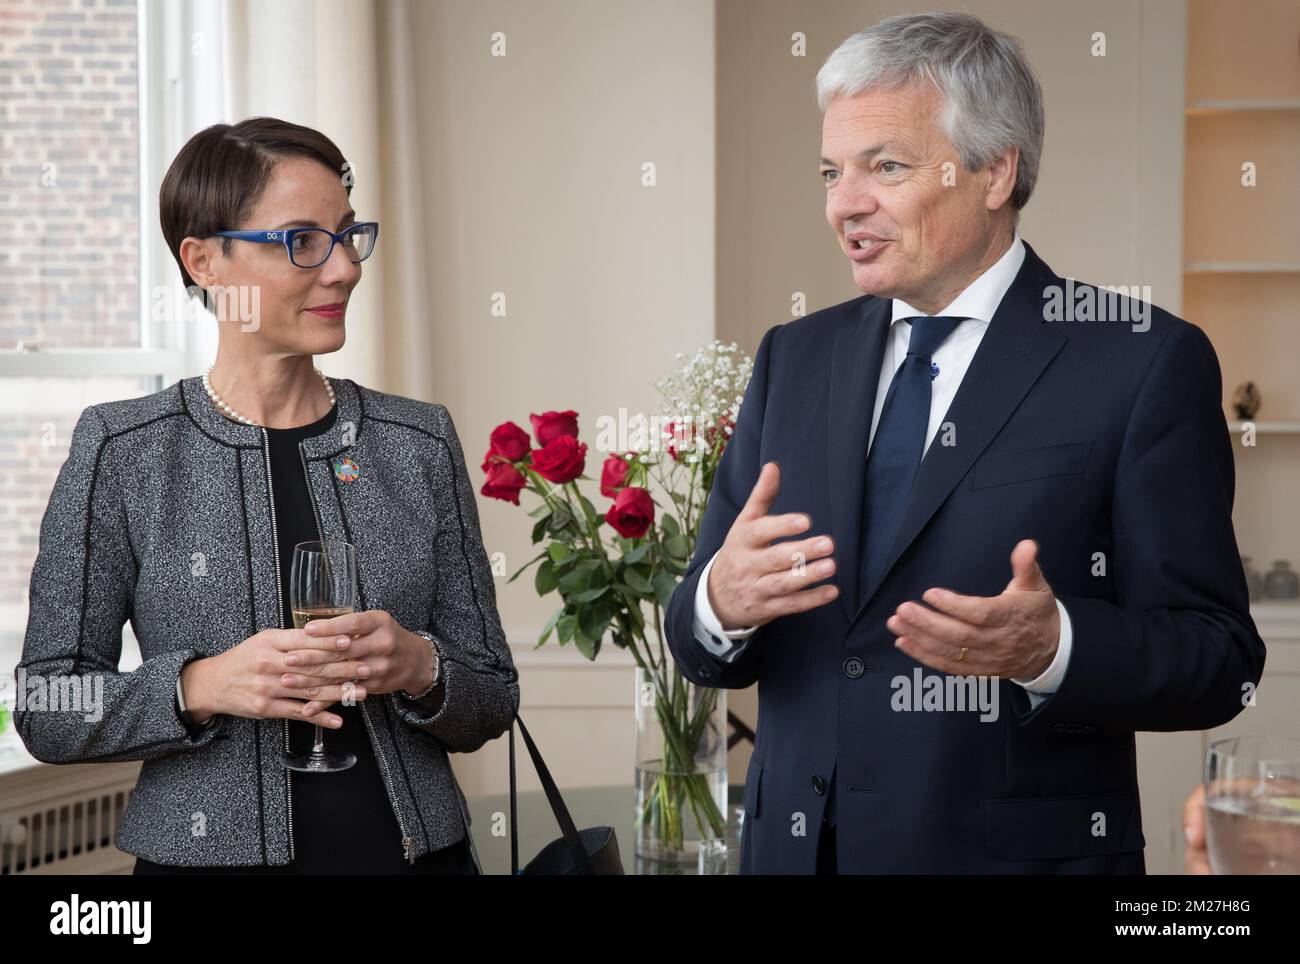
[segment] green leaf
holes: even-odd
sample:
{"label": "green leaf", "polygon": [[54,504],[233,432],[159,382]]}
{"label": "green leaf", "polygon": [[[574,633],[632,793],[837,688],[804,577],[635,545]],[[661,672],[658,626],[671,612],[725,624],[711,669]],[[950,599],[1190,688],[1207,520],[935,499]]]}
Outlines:
{"label": "green leaf", "polygon": [[535,590],[539,596],[543,596],[555,590],[559,582],[553,562],[549,558],[539,566],[535,576]]}
{"label": "green leaf", "polygon": [[623,578],[626,583],[633,591],[645,596],[650,595],[653,591],[652,585],[648,579],[640,572],[633,568],[629,568],[623,573]]}
{"label": "green leaf", "polygon": [[570,602],[585,603],[597,599],[606,594],[609,590],[609,586],[603,586],[599,587],[593,587],[571,595],[569,598]]}
{"label": "green leaf", "polygon": [[572,549],[567,545],[560,542],[553,542],[547,548],[547,552],[552,560],[557,563],[562,563],[572,555]]}
{"label": "green leaf", "polygon": [[689,565],[688,561],[680,561],[665,557],[661,564],[663,569],[675,576],[680,577],[684,576]]}
{"label": "green leaf", "polygon": [[654,576],[654,590],[660,605],[666,609],[678,583],[677,579],[666,571],[660,570]]}
{"label": "green leaf", "polygon": [[599,641],[588,637],[579,630],[575,633],[574,640],[578,648],[587,659],[594,661],[598,651],[599,645]]}
{"label": "green leaf", "polygon": [[557,638],[561,644],[567,643],[572,639],[577,626],[577,616],[567,613],[558,619],[556,624],[557,632]]}
{"label": "green leaf", "polygon": [[544,627],[537,644],[538,647],[544,644],[550,636],[558,621],[565,611],[565,607],[562,606],[553,613]]}
{"label": "green leaf", "polygon": [[531,559],[517,570],[507,581],[508,583],[512,582],[530,566],[539,559],[544,558],[545,553],[541,553]]}
{"label": "green leaf", "polygon": [[646,541],[641,545],[629,552],[624,556],[622,561],[628,565],[632,565],[641,561],[652,548],[652,543]]}
{"label": "green leaf", "polygon": [[552,510],[550,503],[543,503],[528,513],[529,517],[540,518],[544,518],[550,515]]}
{"label": "green leaf", "polygon": [[578,593],[590,587],[591,570],[580,565],[559,578],[558,583],[560,590],[567,595]]}
{"label": "green leaf", "polygon": [[665,513],[659,518],[659,525],[666,535],[671,537],[680,533],[680,527],[676,519],[671,514]]}
{"label": "green leaf", "polygon": [[554,533],[558,533],[564,531],[573,520],[572,513],[566,504],[562,503],[557,503],[547,520],[549,530]]}
{"label": "green leaf", "polygon": [[539,520],[534,526],[532,532],[531,540],[533,544],[540,542],[548,527],[549,521],[549,517]]}
{"label": "green leaf", "polygon": [[578,620],[583,636],[592,640],[600,640],[604,635],[611,621],[612,615],[608,607],[603,605],[590,605],[582,607],[578,610]]}
{"label": "green leaf", "polygon": [[580,503],[588,517],[600,518],[591,502],[584,496],[579,493],[578,498]]}
{"label": "green leaf", "polygon": [[686,559],[690,553],[685,538],[679,534],[675,534],[666,539],[663,543],[665,551],[670,555],[678,559]]}

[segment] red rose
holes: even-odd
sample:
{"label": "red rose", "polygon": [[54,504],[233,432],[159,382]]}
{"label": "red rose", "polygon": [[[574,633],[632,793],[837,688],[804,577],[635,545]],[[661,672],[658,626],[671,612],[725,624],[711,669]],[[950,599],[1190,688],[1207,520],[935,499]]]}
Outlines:
{"label": "red rose", "polygon": [[570,481],[581,475],[585,467],[586,443],[579,443],[574,435],[562,434],[555,437],[543,447],[532,452],[532,466],[542,477],[559,484]]}
{"label": "red rose", "polygon": [[510,420],[497,426],[492,432],[490,438],[490,454],[496,454],[511,462],[518,462],[525,458],[530,449],[530,439],[526,431]]}
{"label": "red rose", "polygon": [[603,465],[600,486],[601,495],[614,498],[618,490],[626,486],[626,481],[630,466],[628,461],[617,455],[608,456]]}
{"label": "red rose", "polygon": [[640,538],[645,534],[654,518],[654,504],[649,494],[645,489],[637,487],[627,487],[618,492],[612,505],[605,516],[607,522],[621,535],[626,538]]}
{"label": "red rose", "polygon": [[704,432],[707,445],[711,449],[720,443],[719,452],[724,449],[732,431],[734,432],[735,424],[729,415],[724,415]]}
{"label": "red rose", "polygon": [[695,426],[693,421],[684,427],[679,427],[677,422],[671,422],[664,428],[664,437],[669,439],[666,449],[670,457],[677,461],[679,452],[676,446],[677,441],[682,441],[687,450],[695,448]]}
{"label": "red rose", "polygon": [[519,505],[519,493],[526,485],[526,479],[516,468],[507,462],[495,461],[487,469],[488,477],[480,491],[484,496],[510,502],[515,505]]}
{"label": "red rose", "polygon": [[570,436],[576,438],[578,434],[577,417],[578,413],[572,410],[561,412],[549,411],[541,415],[529,414],[538,446],[544,448],[557,437],[564,436]]}

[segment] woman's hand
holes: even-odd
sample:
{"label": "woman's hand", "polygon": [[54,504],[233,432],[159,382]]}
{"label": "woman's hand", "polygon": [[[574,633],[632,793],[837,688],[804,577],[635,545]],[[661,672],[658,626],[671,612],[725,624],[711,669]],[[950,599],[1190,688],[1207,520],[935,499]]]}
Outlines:
{"label": "woman's hand", "polygon": [[310,622],[304,630],[312,648],[288,653],[293,677],[286,685],[312,699],[305,708],[311,714],[330,705],[338,696],[331,698],[330,686],[319,694],[309,692],[308,687],[318,682],[314,671],[330,666],[328,661],[339,658],[334,653],[317,645],[322,640],[332,640],[345,634],[353,638],[347,658],[366,668],[366,692],[380,694],[403,689],[413,693],[423,691],[433,681],[435,657],[427,640],[408,631],[385,610],[368,610]]}
{"label": "woman's hand", "polygon": [[219,655],[189,662],[182,671],[181,678],[187,710],[200,724],[217,713],[256,719],[283,718],[309,721],[332,727],[342,726],[341,718],[332,714],[321,714],[318,720],[312,718],[321,710],[345,698],[364,699],[368,689],[352,680],[364,680],[371,671],[355,659],[349,638],[335,634],[308,637],[303,630],[265,629]]}

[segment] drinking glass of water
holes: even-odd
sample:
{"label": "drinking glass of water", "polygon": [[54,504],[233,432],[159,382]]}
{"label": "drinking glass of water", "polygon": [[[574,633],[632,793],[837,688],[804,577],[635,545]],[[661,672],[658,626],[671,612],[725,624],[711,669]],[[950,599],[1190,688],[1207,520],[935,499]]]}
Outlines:
{"label": "drinking glass of water", "polygon": [[1300,874],[1300,740],[1281,737],[1247,736],[1218,740],[1208,749],[1205,769],[1206,833],[1209,862],[1214,874]]}

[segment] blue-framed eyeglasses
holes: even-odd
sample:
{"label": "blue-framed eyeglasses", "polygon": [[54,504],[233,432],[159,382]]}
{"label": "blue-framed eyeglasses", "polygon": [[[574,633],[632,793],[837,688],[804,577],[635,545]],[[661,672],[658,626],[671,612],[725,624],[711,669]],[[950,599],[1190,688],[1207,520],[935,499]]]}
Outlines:
{"label": "blue-framed eyeglasses", "polygon": [[337,233],[322,228],[310,227],[270,230],[217,231],[216,236],[260,243],[280,243],[284,245],[293,264],[301,268],[313,268],[325,263],[331,255],[335,244],[342,244],[350,262],[361,263],[372,253],[377,239],[379,227],[378,222],[358,222]]}

